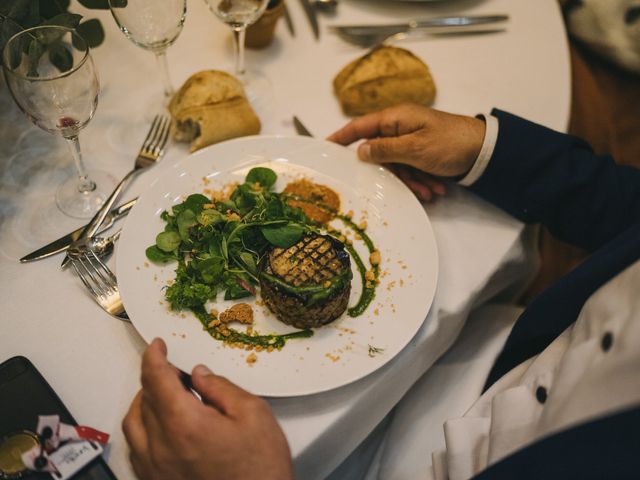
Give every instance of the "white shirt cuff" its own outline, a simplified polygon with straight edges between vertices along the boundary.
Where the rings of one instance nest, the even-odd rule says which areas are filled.
[[[457,183],[463,186],[470,186],[478,180],[483,174],[489,163],[493,153],[497,139],[499,126],[497,116],[480,114],[482,115],[478,115],[484,118],[485,124],[485,133],[483,143],[480,151],[473,166],[465,177]]]

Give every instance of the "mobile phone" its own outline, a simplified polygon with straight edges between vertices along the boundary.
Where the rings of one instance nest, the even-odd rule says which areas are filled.
[[[11,438],[17,438],[16,443],[29,444],[29,438],[38,439],[35,434],[39,415],[59,415],[61,422],[73,425],[78,424],[55,392],[36,368],[26,357],[17,356],[7,360],[0,365],[0,445]],[[75,480],[117,480],[102,457],[98,456],[72,477]],[[0,479],[18,479],[39,480],[52,479],[51,474],[28,471],[16,472],[15,466],[4,473],[0,467]],[[3,459],[7,459],[7,451]]]

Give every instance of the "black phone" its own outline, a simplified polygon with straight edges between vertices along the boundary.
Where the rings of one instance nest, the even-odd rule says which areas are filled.
[[[0,443],[12,437],[17,438],[16,442],[24,442],[28,444],[30,434],[34,439],[39,415],[59,415],[60,421],[68,424],[77,425],[76,421],[55,392],[36,368],[26,357],[17,356],[7,360],[0,365]],[[73,480],[117,480],[102,457],[98,456],[73,476]],[[13,467],[13,473],[9,474],[0,470],[0,478],[39,480],[52,479],[50,474],[27,471],[22,473],[17,473]]]

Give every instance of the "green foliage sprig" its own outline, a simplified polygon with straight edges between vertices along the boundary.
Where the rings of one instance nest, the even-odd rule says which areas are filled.
[[[91,49],[100,45],[104,40],[105,35],[103,27],[97,18],[82,20],[82,16],[69,12],[70,0],[0,0],[0,53],[10,37],[22,30],[42,25],[57,25],[75,29],[85,40]],[[78,0],[85,8],[102,10],[109,9],[108,0]],[[120,0],[117,6],[122,7],[126,6],[126,0]]]

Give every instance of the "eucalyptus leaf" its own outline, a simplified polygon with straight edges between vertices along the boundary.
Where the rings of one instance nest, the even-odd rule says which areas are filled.
[[[73,56],[69,50],[61,43],[56,43],[49,48],[48,53],[50,62],[62,73],[71,70],[73,67]]]
[[[33,0],[3,0],[1,6],[0,11],[5,15],[14,20],[19,21],[24,19],[28,14],[32,4]]]
[[[78,0],[79,3],[85,7],[91,9],[96,9],[109,10],[109,1],[107,0]]]
[[[30,42],[29,38],[25,36],[21,36],[14,42],[17,42],[16,47],[10,49],[9,54],[9,67],[12,69],[17,69],[23,61],[23,56],[24,54],[28,55],[28,53]],[[4,46],[0,43],[0,47]],[[3,24],[6,25],[7,21]]]
[[[99,20],[95,19],[90,19],[79,24],[76,29],[78,33],[86,42],[90,48],[94,48],[100,45],[104,41],[105,35],[103,28]],[[76,45],[77,49],[82,47]]]
[[[78,27],[82,16],[67,12],[70,6],[70,0],[0,0],[0,51],[2,51],[9,38],[22,30],[40,25],[58,25],[73,29]],[[85,36],[90,47],[97,47],[104,39],[104,32],[99,20],[93,19],[83,23],[81,35]],[[29,39],[25,37],[24,50],[13,50],[10,59],[10,67],[15,68],[21,63],[20,52],[27,54],[29,46]],[[81,0],[87,8],[105,9],[109,7],[107,0]],[[39,39],[45,44],[53,43],[58,39],[60,34],[55,34],[51,37],[40,34]],[[127,0],[112,0],[115,6],[126,6]],[[0,56],[0,64],[4,60]]]
[[[27,74],[31,77],[39,77],[38,66],[41,58],[45,51],[43,44],[37,39],[33,39],[30,43],[28,53],[28,70]]]
[[[70,4],[70,0],[39,0],[39,7],[40,13],[43,18],[50,18],[60,13],[66,12]]]
[[[66,27],[71,29],[75,29],[79,24],[82,17],[81,15],[66,12],[54,16],[45,21],[40,25],[52,25]],[[40,39],[45,43],[50,43],[58,39],[59,39],[60,35],[53,33],[51,39],[47,36]]]
[[[169,232],[162,232],[157,235],[156,240],[156,244],[161,251],[168,252],[173,252],[177,248],[178,248],[181,242],[181,238],[179,234],[174,231]]]
[[[246,177],[246,183],[259,183],[263,188],[268,190],[270,188],[276,183],[277,179],[277,174],[271,169],[263,167],[253,167],[249,172]]]
[[[264,236],[272,245],[283,248],[288,248],[295,244],[301,237],[304,232],[304,228],[295,224],[284,224],[286,225],[268,226],[262,227],[261,231]]]

